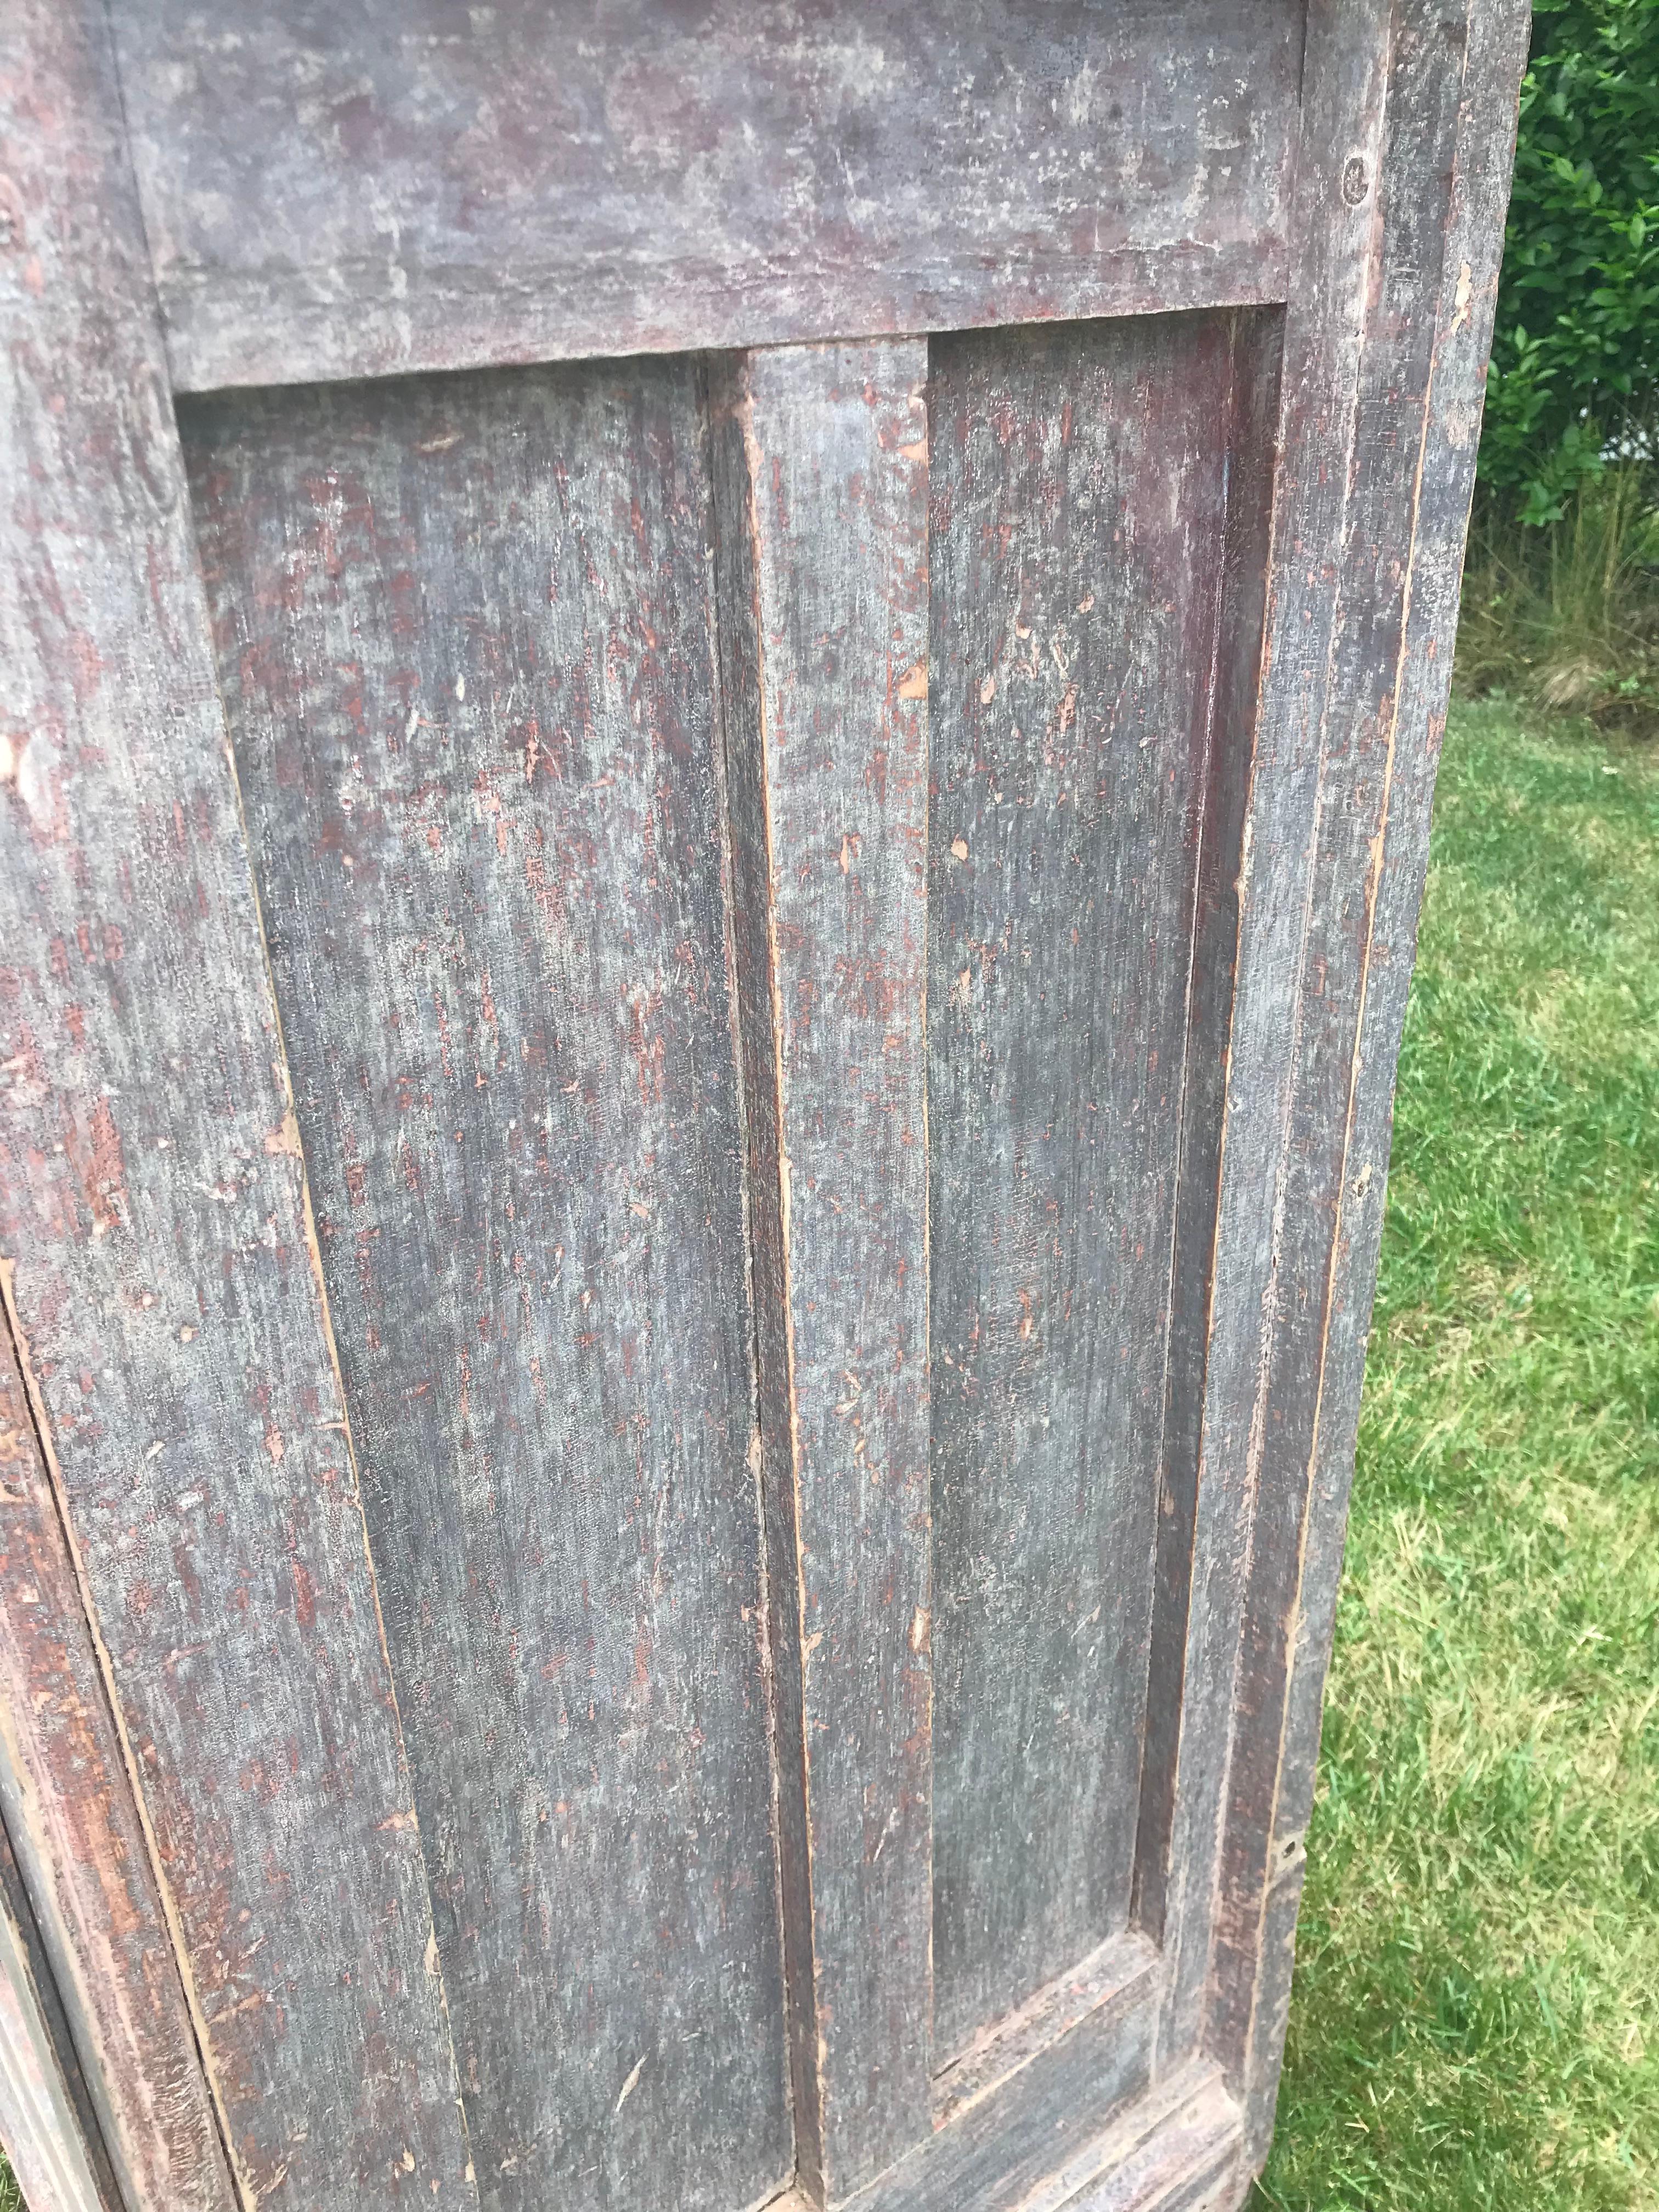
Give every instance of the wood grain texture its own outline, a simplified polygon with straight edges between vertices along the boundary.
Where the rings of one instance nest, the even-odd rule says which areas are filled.
[[[962,2054],[936,2072],[933,2081],[935,2129],[949,2124],[955,2117],[1066,2036],[1091,2013],[1113,1997],[1125,1984],[1143,1974],[1156,1954],[1146,1937],[1136,1932],[1124,1932],[1110,1938],[989,2028],[980,2031]]]
[[[1198,855],[1212,776],[1236,356],[1231,318],[1167,317],[934,341],[932,405],[933,765],[929,1059],[933,1386],[935,2063],[1124,1925],[1129,1909],[1147,1667]]]
[[[836,10],[799,0],[585,0],[553,9],[520,0],[477,9],[453,0],[357,0],[347,9],[304,0],[204,9],[198,0],[117,0],[112,12],[177,385],[191,389],[649,350],[673,350],[1274,300],[1284,296],[1286,164],[1293,138],[1302,35],[1301,0],[975,0],[968,6],[873,0]]]
[[[8,1830],[88,2090],[98,2126],[131,2212],[228,2212],[235,2200],[143,1828],[83,1607],[82,1592],[3,1316],[0,1315],[0,1821]]]
[[[219,637],[301,1090],[295,1119],[242,836],[112,62],[94,15],[24,0],[0,34],[0,508],[10,533],[0,571],[0,1249],[37,1395],[23,1492],[0,1467],[0,1680],[38,1705],[9,1735],[0,1808],[23,1836],[14,1911],[75,2130],[170,2203],[731,2211],[776,2192],[878,2212],[1216,2212],[1240,2203],[1271,2130],[1388,1144],[1526,23],[1517,0],[1267,0],[860,9],[696,0],[204,10],[114,5],[175,369],[184,383],[334,380],[205,403],[189,416]],[[358,386],[358,373],[856,331],[846,343]],[[1226,312],[1100,325],[1079,318],[1187,305]]]
[[[216,629],[420,1814],[482,2202],[491,2207],[732,2208],[774,2193],[792,2172],[761,1613],[760,1529],[715,702],[708,458],[699,374],[683,360],[278,392],[197,404],[185,418]]]
[[[1296,208],[1297,246],[1284,331],[1270,557],[1259,692],[1239,876],[1238,951],[1227,1042],[1217,1212],[1210,1273],[1200,1450],[1181,1709],[1162,1926],[1169,1978],[1161,2055],[1192,2051],[1204,2028],[1252,1507],[1263,1432],[1261,1381],[1277,1288],[1291,1083],[1301,1009],[1298,990],[1336,623],[1338,553],[1345,536],[1366,307],[1376,262],[1376,183],[1382,140],[1389,25],[1388,0],[1316,0],[1310,10]]]
[[[0,2141],[7,2154],[10,2178],[26,2191],[33,2212],[125,2212],[101,2138],[97,2118],[6,1823],[0,1818]]]
[[[1282,316],[1259,314],[1242,319],[1237,336],[1228,466],[1227,507],[1208,787],[1198,874],[1170,1310],[1157,1565],[1132,1913],[1133,1923],[1160,1943],[1165,1935],[1192,1602],[1204,1595],[1194,1580],[1202,1422],[1226,1068],[1238,927],[1238,889],[1243,823],[1254,750],[1279,410]]]
[[[935,2212],[946,2206],[966,2212],[997,2212],[1043,2200],[1066,2164],[1148,2087],[1158,2013],[1157,1973],[1149,1956],[1140,1970],[1029,2064],[988,2092],[850,2201],[858,2212]]]
[[[99,1633],[112,1661],[118,1720],[141,1779],[215,2086],[242,2185],[272,2212],[473,2203],[440,1982],[428,1966],[431,1917],[325,1312],[224,733],[184,479],[100,11],[19,0],[0,30],[0,134],[9,204],[0,285],[1,652],[9,679],[0,750],[0,1240]]]
[[[1458,112],[1418,461],[1409,477],[1414,525],[1407,578],[1400,580],[1399,659],[1392,678],[1393,752],[1369,930],[1327,1325],[1324,1401],[1315,1450],[1315,1480],[1300,1601],[1304,1620],[1292,1647],[1278,1820],[1299,1835],[1310,1808],[1318,1726],[1346,1514],[1359,1387],[1370,1322],[1393,1115],[1394,1083],[1428,854],[1430,816],[1449,693],[1462,566],[1514,147],[1514,123],[1529,26],[1524,9],[1471,10]],[[1418,233],[1413,258],[1425,292],[1437,250]],[[1384,516],[1370,525],[1379,552]]]
[[[1066,2160],[1045,2184],[1022,2201],[1018,2212],[1234,2212],[1249,2185],[1242,2165],[1243,2131],[1240,2109],[1224,2090],[1217,2068],[1200,2061],[1182,2066],[1158,2081],[1115,2124]]]
[[[753,435],[744,356],[732,353],[710,362],[709,399],[718,640],[726,799],[730,832],[732,932],[744,1101],[745,1218],[753,1302],[765,1586],[764,1650],[771,1703],[775,1798],[790,2087],[798,2188],[813,2205],[823,2198],[823,2119],[808,1808],[799,1509],[796,1486],[792,1335],[778,1047],[784,1024],[778,997],[778,942],[763,697],[756,514],[750,471]]]
[[[1508,0],[1398,0],[1393,32],[1378,275],[1360,380],[1357,468],[1341,570],[1341,606],[1301,993],[1304,1011],[1296,1079],[1278,1324],[1266,1383],[1267,1408],[1237,1704],[1211,2035],[1243,2073],[1251,2158],[1266,2155],[1283,2042],[1303,1863],[1378,1243],[1394,1078],[1428,845],[1429,809],[1444,717],[1528,15]]]
[[[725,525],[750,532],[752,598],[722,600],[722,620],[750,627],[755,731],[732,746],[733,817],[763,830],[764,967],[745,972],[750,1036],[770,1035],[775,1062],[750,1091],[750,1112],[774,1115],[777,1184],[757,1221],[758,1276],[781,1290],[784,1325],[763,1391],[766,1482],[790,1492],[797,1556],[784,1563],[773,1604],[798,1611],[802,1752],[781,1737],[781,1774],[802,1793],[806,1868],[786,1866],[786,1906],[811,1913],[796,1949],[811,1961],[817,2169],[830,2203],[838,2203],[929,2130],[930,1768],[925,1036],[928,635],[926,343],[781,349],[748,357],[733,400],[744,460]]]

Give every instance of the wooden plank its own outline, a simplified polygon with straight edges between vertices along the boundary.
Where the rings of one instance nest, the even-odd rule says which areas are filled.
[[[774,1056],[748,1096],[750,1115],[773,1115],[776,1184],[757,1199],[757,1279],[781,1290],[785,1324],[762,1389],[765,1481],[791,1498],[773,1514],[779,1535],[793,1522],[795,1559],[781,1560],[772,1603],[799,1616],[784,1634],[801,1652],[801,1747],[780,1741],[780,1778],[803,1802],[781,1825],[787,1850],[805,1848],[806,1866],[786,1866],[786,1907],[811,1916],[792,1941],[811,1968],[815,2137],[804,2150],[835,2203],[929,2131],[930,1764],[925,1034],[927,744],[927,489],[925,343],[879,343],[755,354],[742,365],[726,412],[741,434],[743,467],[726,480],[721,529],[749,532],[751,595],[723,598],[721,623],[748,630],[754,681],[731,704],[755,719],[731,748],[734,820],[764,834],[763,965],[744,968],[751,1066],[769,1035]]]
[[[1237,319],[1228,459],[1227,513],[1206,802],[1199,865],[1170,1310],[1157,1566],[1132,1914],[1133,1923],[1162,1943],[1166,1923],[1197,1525],[1200,1443],[1227,1055],[1237,942],[1240,859],[1255,726],[1279,413],[1281,318],[1261,312]]]
[[[473,2205],[440,1981],[428,1967],[431,1918],[248,871],[228,760],[182,470],[101,11],[56,0],[17,0],[0,30],[0,131],[10,206],[0,314],[6,356],[0,429],[0,639],[10,683],[0,747],[0,1253],[13,1265],[15,1304],[130,1760],[142,1784],[198,2027],[241,2184],[265,2206],[325,2212],[401,2197],[441,2207]]]
[[[934,2212],[945,2206],[965,2212],[991,2212],[1042,2200],[1055,2174],[1148,2088],[1158,2007],[1156,1966],[1146,1948],[1140,1969],[1040,2056],[973,2103],[850,2202],[858,2212]]]
[[[934,2128],[943,2127],[1015,2073],[1036,2061],[1129,1981],[1143,1974],[1155,1954],[1146,1937],[1136,1932],[1124,1932],[1111,1937],[993,2027],[980,2033],[963,2053],[935,2074],[932,2086]]]
[[[775,2193],[792,2172],[765,1685],[751,1353],[715,705],[708,460],[700,376],[684,359],[276,392],[197,404],[184,416],[210,599],[374,1553],[433,1878],[438,1937],[483,2200],[499,2206],[734,2208]]]
[[[1019,2202],[1018,2212],[1197,2212],[1198,2206],[1224,2203],[1230,2212],[1241,2197],[1242,2115],[1222,2086],[1218,2069],[1200,2060],[1170,2073],[1133,2104],[1121,2120],[1060,2165],[1043,2185]]]
[[[1328,1316],[1324,1387],[1301,1598],[1303,1624],[1294,1641],[1277,1820],[1288,1834],[1300,1834],[1311,1802],[1318,1726],[1346,1522],[1360,1381],[1369,1332],[1392,1125],[1394,1085],[1428,854],[1430,816],[1449,693],[1462,573],[1514,145],[1514,123],[1529,27],[1526,11],[1511,6],[1472,12],[1462,81],[1419,455],[1409,481],[1413,520],[1408,568],[1400,585],[1399,663],[1392,679],[1392,753],[1370,925]]]
[[[732,941],[737,976],[745,1159],[745,1223],[753,1298],[763,1539],[763,1647],[772,1717],[775,1796],[789,2074],[798,2186],[814,2206],[823,2200],[823,2120],[809,1838],[799,1539],[794,1458],[793,1399],[778,1049],[781,1033],[772,842],[762,699],[756,532],[749,465],[752,434],[743,356],[729,355],[709,364],[711,459],[715,514],[714,562],[726,800],[730,829]]]
[[[76,2048],[88,2053],[85,2071],[100,2129],[130,2206],[187,2212],[227,2212],[235,2199],[140,1817],[82,1604],[82,1591],[5,1324],[0,1322],[0,1818],[9,1832]]]
[[[176,383],[185,390],[695,347],[713,348],[1282,299],[1285,276],[1286,163],[1294,137],[1304,14],[1298,0],[973,0],[970,6],[873,0],[836,11],[738,0],[589,0],[554,9],[526,0],[475,9],[452,0],[367,0],[331,11],[306,0],[218,9],[207,23],[196,0],[116,0],[112,12]]]
[[[1376,185],[1382,147],[1389,18],[1389,0],[1314,0],[1310,13],[1294,223],[1297,247],[1284,334],[1272,534],[1259,701],[1240,868],[1238,950],[1228,1041],[1183,1682],[1162,1925],[1170,1979],[1161,2051],[1191,2051],[1203,2029],[1251,1510],[1261,1441],[1261,1376],[1276,1287],[1301,969],[1336,615],[1336,552],[1345,533],[1366,307],[1376,260]]]
[[[93,2109],[5,1821],[0,1819],[0,2136],[14,2177],[36,2212],[125,2212]],[[0,1744],[0,1772],[6,1764],[6,1747]]]
[[[1319,1704],[1330,1641],[1382,1204],[1393,1085],[1427,851],[1430,803],[1449,687],[1462,567],[1528,18],[1524,8],[1494,0],[1457,8],[1401,0],[1395,22],[1379,278],[1361,380],[1359,461],[1342,565],[1342,603],[1303,990],[1306,1008],[1297,1076],[1278,1325],[1267,1378],[1267,1409],[1238,1698],[1212,2034],[1244,2076],[1251,2156],[1263,2157],[1271,2132],[1317,1746]]]
[[[1209,791],[1235,362],[1230,317],[1168,317],[934,341],[932,408],[933,766],[929,1059],[934,1661],[933,1924],[935,2063],[954,2057],[975,2035],[1126,1924],[1130,1900],[1147,1665],[1198,851]]]

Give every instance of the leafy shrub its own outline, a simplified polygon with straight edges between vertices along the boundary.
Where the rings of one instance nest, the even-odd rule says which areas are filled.
[[[1522,94],[1520,131],[1480,465],[1486,506],[1535,526],[1560,522],[1575,492],[1602,471],[1609,449],[1650,465],[1659,450],[1659,0],[1535,0],[1532,54]]]

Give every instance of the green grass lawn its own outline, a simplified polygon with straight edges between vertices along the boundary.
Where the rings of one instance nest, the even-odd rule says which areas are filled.
[[[1659,2206],[1659,759],[1575,732],[1528,733],[1492,705],[1456,710],[1441,772],[1419,961],[1401,1063],[1389,1207],[1277,2140],[1255,2207],[1460,2212]]]
[[[1442,769],[1421,955],[1402,1060],[1389,1212],[1278,2139],[1257,2203],[1283,2212],[1358,2207],[1426,2212],[1659,2206],[1659,760],[1574,733],[1530,735],[1491,706],[1456,713]]]

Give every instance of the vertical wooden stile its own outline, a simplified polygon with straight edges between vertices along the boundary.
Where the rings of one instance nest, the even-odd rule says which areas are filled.
[[[1170,1934],[1171,1858],[1194,1582],[1201,1428],[1222,1136],[1226,1042],[1236,969],[1243,826],[1255,734],[1267,550],[1272,514],[1282,322],[1278,314],[1235,319],[1223,580],[1211,694],[1207,789],[1194,890],[1185,1079],[1180,1107],[1179,1178],[1170,1279],[1170,1341],[1164,1401],[1153,1614],[1148,1657],[1147,1709],[1139,1799],[1133,1922],[1161,1945]]]
[[[1460,580],[1513,140],[1491,118],[1513,115],[1527,52],[1524,17],[1431,0],[1395,0],[1376,283],[1360,370],[1355,473],[1339,570],[1340,604],[1298,999],[1300,1014],[1281,1242],[1277,1270],[1231,1756],[1209,2038],[1243,2083],[1249,2153],[1267,2155],[1283,2049],[1318,1739],[1318,1712],[1330,1644],[1382,1206],[1393,1085],[1427,850],[1429,805],[1449,683]]]
[[[798,2009],[795,2075],[803,2165],[834,2203],[886,2165],[929,2126],[931,1884],[925,1004],[927,787],[927,487],[925,342],[778,349],[746,357],[715,403],[725,433],[719,526],[749,544],[726,567],[722,623],[751,629],[727,654],[728,769],[740,862],[738,885],[752,1159],[776,1182],[753,1194],[758,1296],[780,1308],[760,1337],[763,1464],[770,1521],[775,1668],[781,1678],[799,1648],[800,1686],[778,1699],[784,1902]]]
[[[1300,1011],[1296,988],[1308,912],[1322,752],[1336,629],[1336,549],[1345,532],[1365,317],[1377,246],[1376,189],[1388,82],[1389,0],[1311,0],[1304,73],[1302,135],[1296,185],[1297,242],[1285,328],[1261,671],[1240,868],[1238,950],[1228,1031],[1192,1564],[1164,1921],[1169,1972],[1162,2041],[1166,2051],[1191,2048],[1206,2015],[1228,1750],[1235,1731],[1234,1686],[1261,1424],[1263,1332],[1275,1293],[1291,1087]]]

